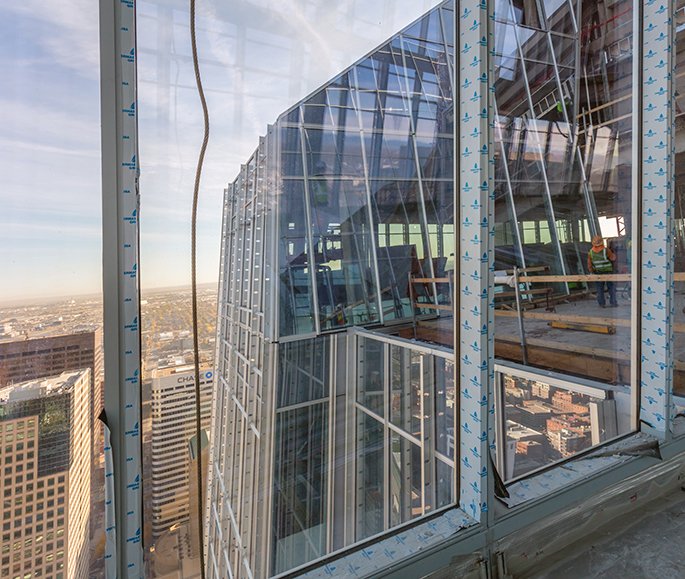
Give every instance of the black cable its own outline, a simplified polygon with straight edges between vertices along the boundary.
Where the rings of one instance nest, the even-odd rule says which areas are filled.
[[[201,174],[209,137],[209,115],[202,85],[197,54],[195,23],[195,0],[190,0],[190,27],[193,63],[197,87],[203,110],[204,122],[204,137],[198,161],[194,186],[191,229],[191,272],[192,294],[192,318],[193,326],[196,414],[196,443],[198,514],[199,543],[201,579],[205,579],[203,523],[202,459],[201,454],[201,399],[199,357],[196,269],[196,243],[197,207]]]

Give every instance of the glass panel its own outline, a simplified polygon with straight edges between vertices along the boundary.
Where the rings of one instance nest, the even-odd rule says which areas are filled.
[[[287,343],[282,346],[279,353],[279,370],[280,384],[278,392],[278,407],[280,408],[328,397],[328,366],[330,358],[328,340],[320,338],[298,342]]]
[[[62,12],[49,1],[20,5],[3,3],[0,7],[0,35],[4,55],[0,70],[0,102],[7,113],[0,118],[0,367],[0,441],[3,466],[0,488],[4,502],[0,543],[3,551],[1,577],[43,577],[43,561],[50,563],[46,569],[64,569],[68,548],[69,576],[104,577],[104,474],[102,426],[98,419],[103,405],[102,284],[102,249],[99,25],[97,4],[71,4]]]
[[[281,139],[291,141],[281,145],[281,173],[287,178],[305,174],[309,212],[309,222],[298,191],[294,209],[300,212],[299,221],[290,216],[290,209],[282,210],[281,235],[300,239],[297,255],[289,254],[282,261],[306,263],[309,253],[314,257],[317,298],[321,330],[376,321],[380,318],[379,301],[386,319],[410,317],[409,274],[424,278],[444,274],[444,266],[453,251],[452,124],[450,78],[438,11],[407,32],[407,37],[381,48],[304,102],[300,115],[293,110],[281,117]],[[309,332],[306,320],[307,307],[311,307],[311,293],[306,294],[302,286],[289,292],[290,301],[281,301],[281,334]],[[431,288],[419,287],[420,294],[428,301],[436,300]],[[312,253],[307,248],[305,224],[311,223]],[[428,226],[435,227],[434,239],[428,240]],[[440,289],[443,302],[449,297],[445,286]],[[304,135],[304,153],[300,150],[299,135]],[[289,240],[288,251],[295,249]]]
[[[388,368],[390,375],[383,392],[390,400],[390,419],[386,425],[364,409],[369,407],[364,398],[358,400],[360,442],[374,449],[365,452],[362,465],[372,491],[364,491],[366,504],[373,505],[374,532],[380,532],[380,522],[374,522],[380,516],[385,530],[453,502],[455,497],[454,474],[455,430],[453,364],[448,360],[412,350],[409,343],[395,343],[385,344],[379,340],[361,337],[365,359],[369,358],[368,352],[379,352],[389,347],[390,357]],[[368,536],[372,529],[365,523],[357,528],[357,540]],[[369,366],[365,361],[359,368],[375,375],[381,362]],[[381,488],[376,488],[371,475],[385,478]],[[363,372],[358,379],[358,387],[362,388],[368,381]],[[387,463],[387,472],[374,462],[382,457]],[[370,507],[359,510],[359,516],[366,516]],[[377,353],[373,361],[381,360]]]
[[[356,536],[358,540],[380,533],[386,528],[385,521],[385,486],[384,449],[387,444],[383,424],[364,412],[357,410],[358,422],[358,433],[357,437],[358,455],[357,495],[358,499],[358,506]]]
[[[390,520],[391,526],[399,525],[423,513],[422,505],[421,452],[420,446],[393,432],[391,436],[390,465],[390,503],[391,507]]]
[[[543,381],[538,381],[513,374],[501,374],[502,399],[505,405],[504,418],[505,446],[502,452],[504,465],[502,474],[504,481],[520,476],[613,438],[630,430],[629,420],[630,394],[627,388],[617,391],[599,389],[578,391],[549,385]]]
[[[454,15],[447,3],[343,72],[342,62],[331,65],[337,76],[296,104],[301,88],[291,86],[292,99],[229,187],[226,197],[221,268],[215,409],[212,433],[213,499],[217,522],[207,538],[227,575],[266,579],[456,502],[454,369],[451,362],[412,349],[415,343],[370,331],[385,322],[419,317],[423,323],[445,319],[445,342],[453,345],[449,273],[455,266],[453,110],[447,49]],[[293,49],[293,63],[282,67],[289,81],[301,58],[311,68],[321,60],[295,37],[285,39]],[[245,83],[247,70],[241,63],[234,68]],[[370,325],[369,330],[338,331],[353,326]],[[325,52],[326,68],[338,52]],[[395,324],[398,333],[407,332],[408,324]],[[250,108],[262,106],[250,93]],[[409,277],[444,279],[412,282]]]
[[[449,458],[454,460],[455,450],[455,419],[456,403],[454,379],[454,364],[445,359],[435,357],[435,366],[436,418],[435,422],[436,432],[436,451]]]
[[[303,408],[279,412],[276,417],[275,471],[274,475],[273,574],[281,573],[325,554],[327,513],[325,508],[326,502],[327,457],[326,452],[327,413],[325,404],[316,404]]]
[[[499,358],[621,386],[630,384],[631,320],[630,290],[633,188],[631,182],[633,141],[632,130],[632,0],[620,1],[606,11],[590,0],[581,1],[581,23],[565,1],[521,2],[497,2],[495,32],[496,41],[495,198],[496,337],[495,354]],[[517,266],[528,279],[517,286],[511,274]],[[534,275],[558,276],[550,281],[536,282]],[[594,281],[578,276],[600,274],[607,277]]]
[[[391,345],[391,393],[390,405],[391,413],[390,420],[396,426],[417,437],[421,436],[421,355],[417,352],[397,346]]]
[[[361,338],[359,342],[358,354],[359,380],[359,390],[357,396],[358,402],[381,417],[385,416],[385,346],[382,342]]]
[[[286,180],[283,184],[283,191],[280,197],[279,276],[280,332],[283,336],[311,332],[315,330],[310,263],[310,243],[306,226],[307,220],[305,209],[305,192],[304,181]]]

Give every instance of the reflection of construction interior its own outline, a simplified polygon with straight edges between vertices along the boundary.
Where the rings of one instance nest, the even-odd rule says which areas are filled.
[[[536,2],[500,2],[496,11],[496,66],[495,181],[496,357],[614,384],[631,384],[631,314],[632,148],[632,39],[633,17],[631,0],[582,1],[582,22],[575,33],[567,2],[537,2],[545,18],[532,11]],[[444,299],[451,278],[415,279],[415,302],[432,302],[415,310],[419,314],[434,313],[433,319],[417,319],[414,329],[403,334],[451,346],[453,342],[453,320]],[[600,235],[616,257],[613,272],[600,278],[589,274],[587,262],[593,236]],[[614,282],[619,308],[598,308],[595,283],[599,279]],[[685,362],[676,362],[674,379],[676,392],[685,392]],[[678,335],[676,360],[685,360],[685,341]],[[677,223],[682,224],[682,207],[676,207]],[[677,334],[685,330],[685,324],[675,324]],[[676,321],[683,315],[681,303]],[[521,27],[509,26],[514,19]]]

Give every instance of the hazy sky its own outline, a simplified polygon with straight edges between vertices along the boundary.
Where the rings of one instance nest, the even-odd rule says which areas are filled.
[[[0,4],[0,46],[5,56],[0,62],[0,259],[0,300],[100,292],[101,285],[101,224],[98,13],[96,0],[73,0],[67,4],[38,0]],[[211,121],[211,137],[201,186],[198,227],[199,282],[217,280],[223,191],[258,145],[258,138],[280,113],[439,2],[433,0],[258,0],[250,1],[198,0],[198,47]],[[190,51],[187,2],[138,2],[139,114],[141,178],[141,283],[148,288],[189,284],[190,215],[195,165],[202,137],[202,115],[195,87]]]

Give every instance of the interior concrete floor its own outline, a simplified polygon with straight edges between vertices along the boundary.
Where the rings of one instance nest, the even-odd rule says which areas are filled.
[[[685,491],[679,489],[654,500],[640,510],[614,520],[594,532],[569,548],[569,556],[543,571],[525,578],[530,579],[685,579]]]

